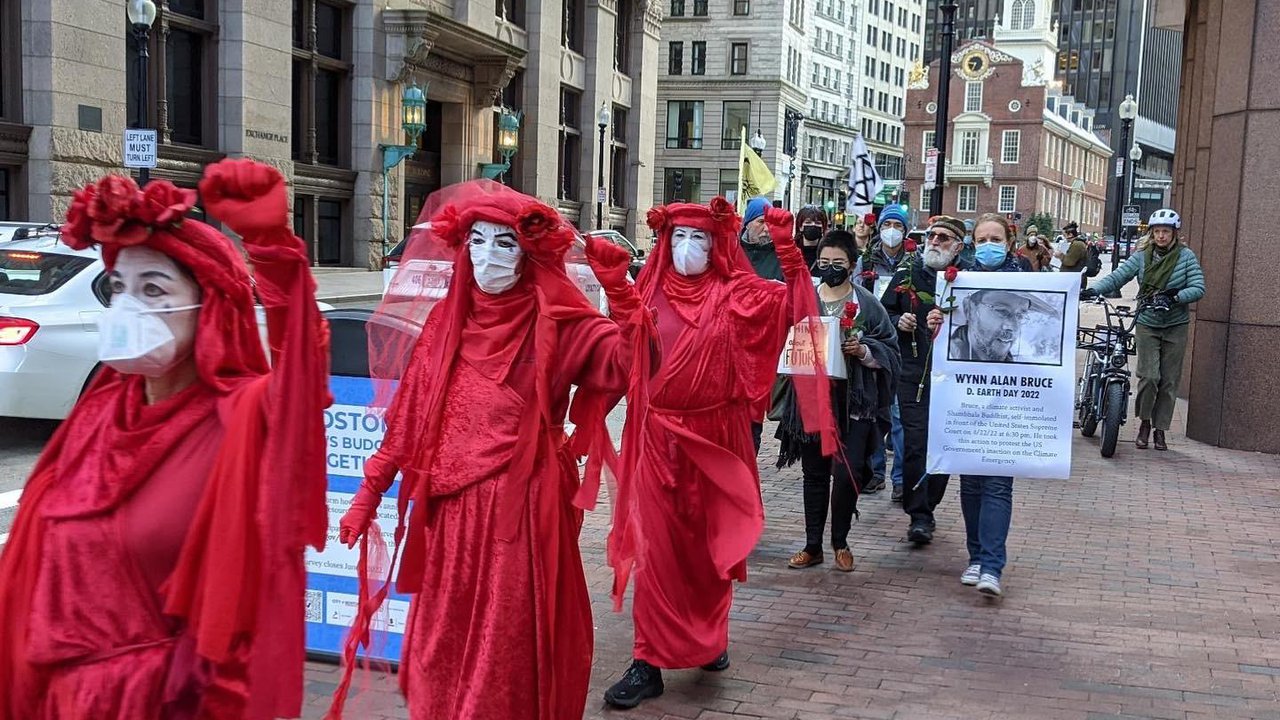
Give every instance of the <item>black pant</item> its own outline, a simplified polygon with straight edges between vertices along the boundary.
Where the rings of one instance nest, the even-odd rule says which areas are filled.
[[[762,441],[763,424],[761,423],[752,422],[751,427],[753,438],[754,447],[757,454],[757,456],[760,449]]]
[[[927,387],[921,399],[917,402],[918,383],[901,383],[898,392],[900,414],[904,437],[903,478],[903,509],[911,518],[911,523],[933,526],[934,522],[933,512],[943,499],[950,475],[938,474],[925,476],[929,414],[929,391]]]
[[[848,548],[848,537],[856,509],[857,495],[871,478],[870,459],[873,452],[875,435],[878,431],[876,422],[868,420],[849,421],[842,434],[841,441],[844,459],[821,456],[821,442],[807,442],[803,444],[801,457],[806,538],[805,550],[812,554],[821,553],[829,503],[831,512],[831,542],[834,549]]]

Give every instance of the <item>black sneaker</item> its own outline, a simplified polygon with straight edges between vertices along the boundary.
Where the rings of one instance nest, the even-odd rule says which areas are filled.
[[[901,485],[894,485],[891,495],[891,501],[894,503],[901,504],[903,500],[903,489]]]
[[[931,543],[933,536],[933,529],[926,523],[913,523],[910,527],[907,536],[909,541],[918,545],[922,545]]]
[[[885,485],[884,477],[877,478],[873,477],[871,481],[862,491],[863,494],[874,494],[884,489]]]
[[[621,679],[606,691],[604,695],[605,702],[614,707],[625,709],[634,708],[646,699],[660,696],[665,691],[660,669],[642,660],[634,660]]]
[[[712,662],[701,666],[703,670],[710,672],[721,672],[728,669],[730,666],[730,661],[727,651],[725,651]]]

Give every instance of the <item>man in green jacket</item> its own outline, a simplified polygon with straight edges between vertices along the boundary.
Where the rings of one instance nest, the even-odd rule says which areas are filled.
[[[1194,252],[1175,237],[1180,225],[1180,216],[1170,208],[1154,212],[1149,220],[1150,234],[1140,245],[1139,249],[1113,272],[1080,293],[1083,300],[1116,291],[1136,276],[1139,283],[1139,299],[1150,299],[1151,307],[1140,314],[1137,320],[1136,337],[1138,386],[1136,412],[1141,422],[1135,443],[1138,448],[1147,448],[1153,429],[1156,450],[1167,450],[1165,434],[1170,426],[1174,409],[1176,389],[1180,380],[1190,318],[1187,306],[1203,297],[1205,290],[1202,271]]]

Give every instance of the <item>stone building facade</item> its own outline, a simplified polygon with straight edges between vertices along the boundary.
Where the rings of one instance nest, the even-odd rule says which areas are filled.
[[[970,220],[985,212],[999,212],[1016,220],[1040,212],[1051,213],[1060,226],[1069,220],[1078,221],[1082,231],[1099,232],[1103,230],[1110,147],[1092,131],[1092,112],[1067,97],[1057,95],[1037,66],[986,42],[972,41],[955,50],[949,104],[950,117],[946,152],[942,212]],[[936,60],[912,83],[907,100],[907,152],[914,159],[905,166],[906,181],[914,197],[929,198],[924,184],[926,151],[934,146],[938,68]]]
[[[161,0],[149,44],[148,96],[142,126],[160,130],[159,164],[151,176],[193,187],[205,165],[225,156],[250,156],[279,167],[292,186],[295,229],[309,242],[316,264],[372,267],[405,233],[430,193],[444,185],[478,177],[482,165],[497,162],[495,123],[503,106],[522,112],[520,147],[506,182],[556,206],[582,228],[593,227],[600,143],[596,142],[596,110],[606,103],[614,115],[603,150],[608,198],[605,223],[635,238],[650,202],[659,8],[639,0],[556,0],[535,4],[520,0],[297,0],[292,3],[256,3],[245,0]],[[138,124],[139,56],[121,2],[106,0],[0,0],[0,218],[58,221],[74,189],[106,172],[123,172],[122,131]],[[411,82],[427,92],[426,126],[415,153],[388,173],[388,216],[383,218],[383,145],[404,145],[400,97]]]

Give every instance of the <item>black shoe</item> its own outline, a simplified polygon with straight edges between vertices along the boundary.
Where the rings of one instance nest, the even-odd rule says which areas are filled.
[[[899,485],[894,485],[891,495],[891,501],[895,503],[901,504],[903,500],[903,488]]]
[[[701,666],[703,670],[710,672],[721,672],[730,668],[730,659],[726,650],[712,662]]]
[[[884,479],[882,478],[873,478],[869,485],[862,489],[862,494],[874,494],[884,489],[885,485]]]
[[[933,529],[927,523],[914,523],[910,526],[907,537],[909,541],[918,545],[922,545],[931,543],[933,536]]]
[[[642,660],[634,660],[621,679],[606,691],[604,695],[605,702],[614,707],[625,709],[634,708],[646,699],[660,696],[665,691],[660,669]]]

